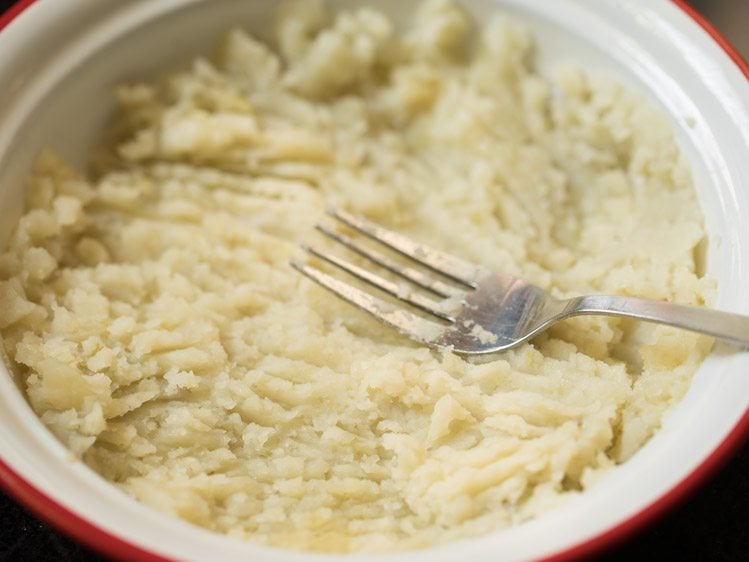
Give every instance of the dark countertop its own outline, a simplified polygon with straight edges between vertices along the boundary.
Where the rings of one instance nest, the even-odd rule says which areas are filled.
[[[593,560],[612,561],[655,560],[693,560],[723,562],[736,562],[749,560],[749,444],[745,444],[728,463],[688,498],[655,523],[631,536],[623,543],[613,549],[599,554]],[[10,498],[0,492],[0,562],[50,562],[54,561],[99,562],[105,559],[72,541],[32,516]],[[694,5],[714,19],[739,49],[749,49],[749,34],[744,30],[749,29],[747,0],[695,0]],[[0,13],[14,3],[9,0],[0,0]]]

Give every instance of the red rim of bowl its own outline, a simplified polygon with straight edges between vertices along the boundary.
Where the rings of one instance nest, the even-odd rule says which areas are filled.
[[[702,463],[672,488],[634,515],[598,535],[543,559],[542,562],[559,562],[582,558],[612,547],[626,539],[678,505],[720,467],[724,465],[749,436],[749,410],[747,410],[730,432]],[[72,512],[36,488],[0,459],[0,487],[41,519],[81,543],[101,553],[119,560],[137,560],[145,562],[175,562],[169,559],[114,535]],[[722,34],[706,19],[684,0],[670,0],[710,35],[749,81],[749,64]],[[19,0],[0,16],[0,31],[6,27],[36,0]]]

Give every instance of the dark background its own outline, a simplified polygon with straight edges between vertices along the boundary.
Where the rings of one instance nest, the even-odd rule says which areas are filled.
[[[736,562],[749,561],[749,446],[745,444],[726,465],[716,473],[693,494],[655,523],[631,536],[622,544],[597,556],[595,560],[607,561],[660,560]],[[101,562],[105,559],[71,541],[35,518],[11,499],[0,492],[0,562],[50,562],[54,561]],[[708,17],[729,39],[745,57],[749,59],[749,0],[693,0],[692,5]],[[0,0],[0,13],[14,3],[9,0]]]

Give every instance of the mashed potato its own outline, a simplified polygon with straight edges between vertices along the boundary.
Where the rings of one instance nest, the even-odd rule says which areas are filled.
[[[239,29],[230,30],[214,60],[201,59],[159,83],[132,83],[117,90],[120,110],[109,148],[97,158],[96,178],[87,180],[54,155],[42,154],[29,180],[26,209],[0,262],[0,328],[5,349],[35,410],[54,434],[98,473],[149,505],[208,529],[269,545],[323,551],[377,551],[413,548],[484,533],[526,520],[579,493],[632,454],[657,430],[665,411],[682,397],[711,340],[671,328],[619,319],[586,316],[565,322],[514,350],[479,360],[424,349],[306,280],[287,265],[330,203],[345,208],[472,261],[525,277],[559,297],[605,292],[700,304],[712,293],[696,262],[705,235],[690,176],[665,119],[639,97],[609,80],[569,68],[546,80],[533,69],[533,38],[522,28],[498,15],[476,31],[462,11],[447,0],[423,3],[409,29],[396,36],[392,22],[373,8],[327,16],[317,2],[298,2],[280,13],[276,52]]]

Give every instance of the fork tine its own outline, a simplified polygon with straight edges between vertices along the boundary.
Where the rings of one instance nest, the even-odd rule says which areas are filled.
[[[318,257],[375,287],[401,300],[419,308],[426,312],[451,322],[455,319],[440,309],[437,302],[422,295],[414,292],[391,281],[336,256],[305,245],[302,248],[313,255]]]
[[[329,209],[328,214],[348,226],[413,260],[422,264],[470,288],[475,288],[478,269],[476,265],[412,240],[404,235],[386,229],[367,220],[337,209]]]
[[[328,275],[316,268],[297,260],[291,260],[291,266],[317,283],[345,300],[369,313],[385,323],[390,325],[409,337],[430,345],[434,343],[444,332],[444,327],[436,322],[430,321],[352,286]]]
[[[382,254],[359,244],[351,238],[321,225],[316,225],[317,230],[329,238],[341,244],[365,258],[375,263],[397,275],[441,297],[447,298],[459,296],[460,292],[457,288],[425,274],[421,271],[398,263]]]

